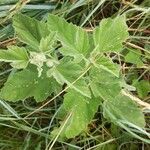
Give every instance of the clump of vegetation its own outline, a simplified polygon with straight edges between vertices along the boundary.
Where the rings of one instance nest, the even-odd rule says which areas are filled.
[[[2,149],[12,149],[16,148],[23,149],[121,149],[140,149],[142,142],[147,150],[150,142],[148,115],[150,108],[148,103],[150,86],[149,79],[149,59],[148,16],[149,8],[143,7],[147,1],[140,4],[136,2],[117,1],[111,2],[103,0],[101,1],[90,1],[86,2],[78,1],[57,2],[51,3],[54,10],[48,14],[52,7],[45,10],[50,3],[38,1],[42,4],[40,8],[31,13],[28,9],[38,4],[37,1],[31,1],[30,5],[27,1],[21,1],[14,5],[12,11],[9,16],[2,16],[1,23],[7,26],[2,28],[0,58],[2,71],[1,76],[2,79],[1,84],[0,98],[1,110],[1,120],[0,127],[3,130],[0,142]],[[59,15],[63,15],[70,20],[67,21]],[[26,11],[21,12],[26,5]],[[13,39],[7,39],[8,37]]]

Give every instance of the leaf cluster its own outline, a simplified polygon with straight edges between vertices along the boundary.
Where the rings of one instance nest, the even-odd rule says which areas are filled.
[[[125,16],[118,16],[114,18],[103,19],[100,23],[99,26],[94,29],[93,33],[88,33],[82,28],[71,23],[69,23],[64,19],[54,15],[49,15],[46,22],[44,22],[33,19],[21,14],[16,14],[13,19],[13,26],[20,41],[27,45],[23,47],[12,46],[5,50],[0,50],[0,61],[9,62],[15,71],[10,74],[8,79],[4,86],[0,92],[0,98],[5,100],[14,102],[32,97],[38,102],[40,102],[47,99],[50,95],[59,93],[64,85],[66,85],[66,93],[64,96],[64,100],[59,113],[67,116],[71,114],[65,126],[61,123],[60,128],[56,129],[52,132],[52,135],[56,135],[63,126],[64,128],[60,136],[62,137],[71,138],[86,130],[87,126],[92,120],[100,105],[103,109],[104,117],[115,123],[124,121],[129,122],[135,126],[144,128],[145,124],[144,116],[139,107],[128,97],[123,95],[121,91],[126,89],[126,83],[120,71],[120,65],[113,62],[113,58],[110,57],[110,53],[119,53],[123,48],[123,42],[129,37]],[[58,52],[64,56],[61,60],[58,53]],[[62,45],[56,50],[58,43]]]

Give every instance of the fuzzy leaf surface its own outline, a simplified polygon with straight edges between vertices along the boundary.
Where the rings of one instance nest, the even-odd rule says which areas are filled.
[[[20,39],[21,40],[28,45],[35,51],[39,51],[39,47],[40,41],[43,37],[44,38],[49,35],[50,32],[47,30],[47,26],[46,23],[39,21],[35,19],[34,19],[22,14],[18,14],[13,17],[13,27],[14,27],[17,34]]]
[[[100,97],[104,99],[105,100],[109,98],[109,97],[113,97],[117,95],[121,92],[121,87],[122,79],[120,78],[118,78],[112,74],[111,74],[108,72],[102,69],[101,70],[96,68],[94,68],[90,70],[90,75],[91,79],[90,84],[91,89],[95,97]]]
[[[131,100],[131,99],[126,96],[120,94],[114,98],[112,97],[108,100],[104,102],[103,109],[105,118],[109,119],[110,120],[115,123],[116,122],[121,120],[126,121],[143,128],[145,127],[145,122],[144,115],[141,110],[137,105],[136,103]],[[115,120],[114,120],[112,116],[116,117],[115,118]]]
[[[64,55],[67,55],[75,57],[77,55],[86,55],[88,52],[90,45],[89,47],[89,43],[88,34],[81,28],[72,24],[73,23],[69,23],[64,19],[54,15],[49,15],[48,20],[48,26],[50,31],[55,31],[57,33],[57,37],[60,42],[62,42],[64,48],[62,52]],[[65,51],[66,48],[66,53]],[[63,52],[64,50],[64,53]]]
[[[109,19],[104,19],[101,21],[99,26],[95,29],[93,37],[94,39],[95,47],[99,46],[98,47],[98,50],[101,52],[108,52],[112,51],[117,52],[121,50],[123,46],[122,45],[123,42],[127,39],[129,35],[128,34],[128,26],[126,24],[126,20],[124,16],[119,16],[114,19],[108,18]]]
[[[28,64],[29,60],[28,54],[25,48],[23,47],[12,46],[7,50],[0,50],[0,61],[9,62],[10,62],[12,67],[19,69],[26,68]]]
[[[114,63],[113,63],[111,59],[102,55],[94,62],[93,61],[94,66],[99,69],[102,69],[112,74],[117,77],[119,77],[119,74],[120,70],[119,65],[118,65]]]
[[[9,77],[3,88],[1,90],[0,94],[0,98],[5,100],[15,102],[21,100],[25,100],[25,99],[30,97],[34,97],[37,102],[39,102],[45,100],[51,93],[55,92],[55,89],[57,89],[58,85],[55,81],[55,80],[51,78],[47,78],[47,76],[43,73],[41,77],[38,77],[38,74],[36,70],[24,69],[24,70],[17,72],[9,76]]]
[[[55,78],[58,83],[63,85],[65,83],[73,89],[85,96],[90,98],[91,96],[91,94],[88,86],[84,78],[85,77],[80,77],[83,73],[83,68],[79,65],[76,63],[75,62],[63,59],[64,60],[61,60],[59,65],[52,69],[53,70],[49,72],[51,75],[51,72],[54,78]],[[75,80],[76,82],[73,85],[73,83]]]
[[[83,131],[86,130],[87,126],[92,120],[97,110],[100,103],[100,100],[95,98],[90,99],[83,96],[75,91],[71,90],[70,89],[66,95],[65,93],[64,102],[62,106],[65,111],[72,114],[63,131],[61,135],[59,136],[63,137],[72,138],[74,137]],[[56,134],[60,130],[58,129],[57,129],[52,132]],[[61,126],[60,127],[61,129]]]
[[[43,52],[52,51],[53,49],[53,47],[55,43],[55,35],[56,37],[55,33],[50,33],[49,35],[45,37],[40,40],[39,50]]]

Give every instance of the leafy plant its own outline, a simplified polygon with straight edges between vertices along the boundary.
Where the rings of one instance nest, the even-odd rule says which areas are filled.
[[[145,124],[144,116],[137,104],[128,97],[123,95],[121,91],[124,89],[125,80],[121,74],[119,65],[113,62],[112,58],[109,56],[110,52],[119,53],[123,48],[122,43],[129,37],[125,16],[118,16],[113,19],[110,18],[102,20],[99,26],[95,28],[92,35],[89,35],[85,30],[54,15],[49,15],[46,23],[33,19],[21,14],[19,14],[14,16],[13,21],[13,26],[20,40],[27,45],[24,47],[16,47],[18,46],[8,47],[8,50],[0,50],[0,61],[10,62],[12,67],[19,70],[13,70],[0,93],[0,98],[6,100],[14,102],[32,97],[38,102],[42,101],[52,94],[60,95],[60,89],[65,88],[64,101],[59,112],[66,115],[72,114],[60,134],[61,137],[71,138],[86,130],[87,126],[92,120],[100,105],[103,109],[104,117],[117,124],[122,121],[129,122],[139,127],[144,128]],[[63,125],[61,123],[60,128],[53,130],[53,135],[59,132]],[[61,47],[56,51],[57,43],[61,43]],[[62,60],[59,56],[60,52],[63,56]]]

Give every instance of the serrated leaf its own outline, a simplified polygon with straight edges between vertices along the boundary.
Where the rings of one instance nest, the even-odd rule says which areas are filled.
[[[134,80],[133,82],[133,86],[135,86],[139,97],[142,98],[146,98],[144,97],[148,96],[148,94],[150,91],[150,82],[145,80],[139,80],[141,81]]]
[[[21,100],[25,100],[25,99],[30,97],[34,97],[37,102],[39,102],[45,100],[51,93],[55,92],[55,89],[58,88],[58,85],[56,81],[52,78],[47,78],[46,74],[43,73],[41,77],[38,77],[38,74],[36,70],[34,69],[25,69],[21,71],[15,73],[10,76],[9,77],[7,81],[4,85],[4,86],[1,90],[0,94],[0,98],[5,100],[15,102]]]
[[[117,77],[113,75],[108,72],[101,69],[102,70],[94,68],[90,70],[90,79],[91,77],[90,86],[92,91],[95,97],[100,97],[104,99],[105,100],[106,100],[110,97],[113,97],[117,95],[121,92],[122,86],[121,88],[122,82],[123,82],[121,78],[117,78]]]
[[[55,33],[50,33],[49,35],[45,37],[40,40],[39,50],[43,52],[45,52],[49,51],[49,52],[53,50],[53,48],[55,41],[55,35],[56,37]]]
[[[96,60],[97,61],[92,62],[96,68],[105,70],[106,71],[107,71],[117,77],[119,77],[119,74],[120,70],[119,65],[118,65],[114,63],[113,63],[111,59],[102,55]]]
[[[76,136],[86,129],[88,124],[90,123],[96,112],[101,101],[98,99],[94,98],[90,99],[85,97],[81,95],[75,91],[71,90],[69,90],[67,94],[65,94],[64,98],[64,102],[62,106],[65,111],[67,111],[69,113],[71,112],[72,114],[63,131],[60,136],[63,137],[72,138]],[[57,133],[59,130],[60,129],[55,129],[52,134],[57,134]],[[60,127],[61,129],[61,126]]]
[[[60,64],[51,70],[50,70],[48,74],[49,76],[53,75],[53,76],[57,81],[58,83],[63,85],[65,83],[73,89],[85,96],[90,97],[91,97],[91,94],[87,84],[84,78],[79,76],[83,75],[82,74],[83,72],[83,68],[79,65],[72,61],[66,60],[64,59],[60,61]],[[73,83],[75,80],[76,82],[73,85]],[[77,79],[79,78],[80,77],[80,78],[81,79]]]
[[[12,67],[19,69],[26,68],[28,64],[29,60],[28,54],[26,49],[23,47],[12,46],[7,49],[9,50],[0,50],[0,61],[9,62],[10,62]]]
[[[77,51],[77,53],[73,50],[66,47],[62,47],[59,49],[60,53],[61,53],[65,56],[70,56],[74,57],[74,61],[78,63],[82,61],[81,60],[84,58],[80,55],[82,54],[79,54]]]
[[[104,114],[105,118],[106,118],[110,120],[115,123],[117,123],[117,121],[122,121],[120,120],[126,121],[143,128],[145,127],[145,122],[144,115],[141,110],[142,109],[138,108],[137,104],[131,100],[131,99],[126,96],[119,94],[121,95],[115,96],[117,97],[112,97],[112,98],[104,102],[103,107]],[[111,115],[115,117],[115,121],[111,116]]]
[[[20,39],[21,40],[28,45],[35,51],[39,51],[39,47],[41,39],[44,38],[49,35],[50,32],[48,31],[46,23],[39,21],[35,19],[34,19],[22,14],[18,14],[13,17],[13,27],[14,27],[17,34]]]
[[[67,55],[75,57],[77,55],[86,55],[88,52],[90,45],[89,47],[89,43],[88,34],[81,28],[72,24],[73,23],[69,23],[64,19],[54,15],[49,15],[48,20],[48,26],[50,31],[55,31],[57,32],[57,36],[58,40],[62,42],[64,48],[65,46],[66,50],[66,53],[63,53],[63,51],[61,52],[65,55]]]
[[[122,44],[128,37],[129,36],[128,31],[128,26],[126,24],[126,20],[124,16],[119,16],[114,19],[109,18],[107,19],[103,19],[100,23],[99,27],[96,28],[94,32],[93,38],[94,38],[95,47],[98,46],[98,50],[101,52],[108,52],[112,51],[117,52],[121,50],[122,48]]]

